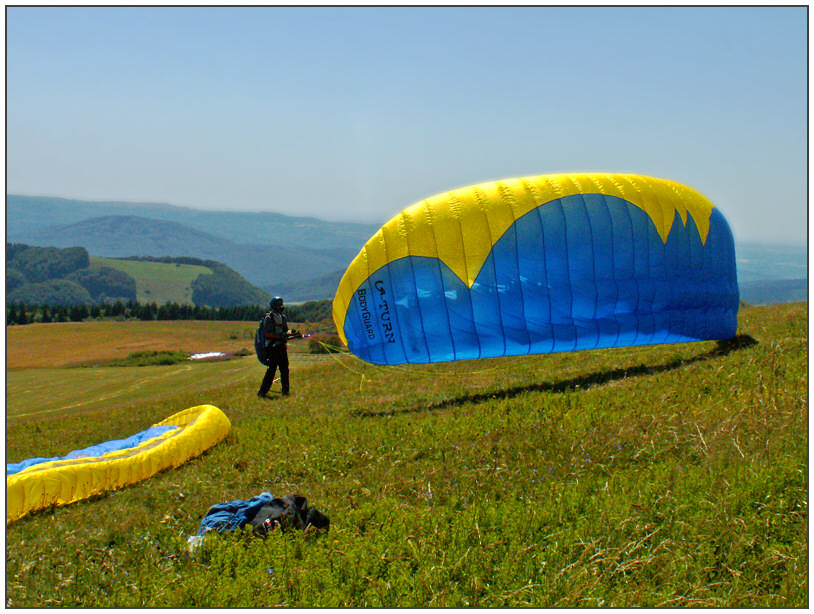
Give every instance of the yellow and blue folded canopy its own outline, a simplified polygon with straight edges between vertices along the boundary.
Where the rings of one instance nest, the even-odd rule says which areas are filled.
[[[226,415],[217,407],[210,405],[200,405],[183,410],[141,432],[126,438],[108,441],[55,458],[38,457],[7,465],[6,501],[7,505],[7,524],[33,511],[52,506],[65,505],[88,498],[108,490],[119,489],[146,479],[161,471],[179,466],[223,440],[229,433],[231,424]]]

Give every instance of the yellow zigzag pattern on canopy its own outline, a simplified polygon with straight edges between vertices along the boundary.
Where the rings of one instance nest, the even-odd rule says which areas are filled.
[[[372,273],[391,262],[407,256],[439,257],[470,288],[493,246],[517,219],[540,205],[571,195],[595,193],[622,198],[645,211],[653,221],[662,241],[666,241],[677,210],[685,227],[688,213],[693,217],[703,244],[708,234],[712,203],[696,191],[673,181],[629,174],[575,173],[536,176],[489,182],[445,192],[412,205],[386,223],[365,245],[346,271],[340,283],[334,302],[334,319],[342,339],[344,318],[354,292]]]

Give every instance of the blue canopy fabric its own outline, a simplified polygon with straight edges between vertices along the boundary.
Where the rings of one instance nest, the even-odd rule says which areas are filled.
[[[271,502],[275,497],[266,491],[248,500],[236,500],[211,506],[202,520],[197,535],[202,536],[206,532],[214,530],[219,532],[230,531],[244,527],[258,512],[264,506]]]
[[[532,178],[481,185],[446,193],[417,204],[392,219],[366,245],[347,270],[334,300],[334,320],[350,351],[366,361],[377,364],[428,363],[478,358],[732,338],[736,332],[739,301],[733,236],[723,215],[703,196],[675,182],[637,176],[589,175]]]
[[[20,462],[7,464],[7,476],[15,474],[32,466],[51,461],[66,460],[85,458],[100,457],[108,453],[137,447],[147,441],[179,427],[175,425],[157,425],[124,439],[113,440],[98,444],[79,450],[73,451],[64,456],[47,458],[41,457],[30,458]]]

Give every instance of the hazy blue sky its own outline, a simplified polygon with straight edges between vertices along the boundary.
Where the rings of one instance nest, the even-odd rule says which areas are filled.
[[[207,209],[264,210],[336,220],[383,222],[408,205],[439,192],[494,179],[569,171],[631,172],[673,179],[699,190],[723,210],[738,240],[807,241],[807,7],[745,7],[521,8],[278,8],[76,8],[7,7],[7,192],[37,195],[161,202]]]

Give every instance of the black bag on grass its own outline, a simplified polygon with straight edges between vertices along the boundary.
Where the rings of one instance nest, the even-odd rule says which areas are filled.
[[[275,498],[263,506],[252,519],[250,523],[255,533],[264,536],[270,531],[276,528],[282,531],[294,529],[304,530],[310,526],[320,529],[329,529],[330,518],[314,507],[308,507],[306,497],[295,494],[291,494],[281,498]]]

